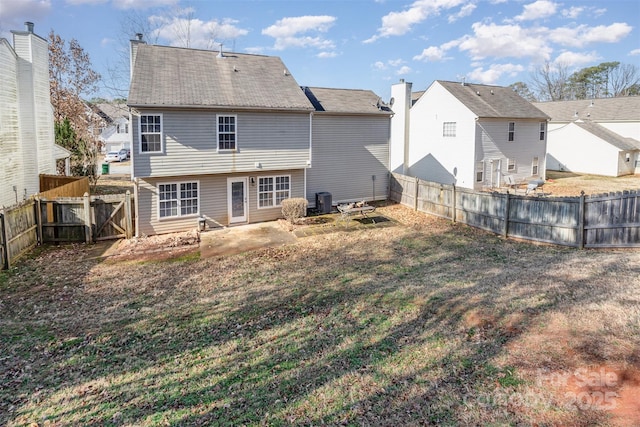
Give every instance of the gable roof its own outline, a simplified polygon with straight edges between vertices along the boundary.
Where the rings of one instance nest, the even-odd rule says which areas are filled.
[[[631,97],[603,98],[590,100],[556,101],[533,103],[536,107],[543,111],[551,117],[551,121],[562,122],[573,121],[577,119],[600,121],[640,121],[640,96],[633,96]]]
[[[313,107],[279,57],[230,53],[225,53],[221,56],[216,52],[212,51],[139,44],[137,49],[129,93],[128,105],[136,107],[189,107],[194,108],[211,107],[246,109],[297,110],[311,111]]]
[[[529,102],[520,96],[509,87],[495,86],[435,80],[477,116],[481,118],[506,118],[521,119],[523,118],[547,120],[548,116]]]
[[[621,150],[627,151],[638,150],[640,149],[640,142],[632,138],[622,136],[596,123],[578,120],[573,123],[588,132],[607,142]]]
[[[378,114],[388,116],[392,113],[387,105],[383,104],[381,98],[373,92],[369,90],[342,89],[338,89],[311,87],[303,87],[303,91],[317,112],[323,112],[353,114]]]
[[[91,104],[92,109],[109,123],[111,123],[117,119],[124,117],[128,119],[129,115],[129,111],[127,105],[124,103],[98,103],[94,104]]]

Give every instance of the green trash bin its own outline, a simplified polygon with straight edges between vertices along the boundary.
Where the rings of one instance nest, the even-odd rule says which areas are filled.
[[[109,173],[109,168],[110,164],[108,163],[103,163],[102,166],[102,174],[104,175],[108,175]]]

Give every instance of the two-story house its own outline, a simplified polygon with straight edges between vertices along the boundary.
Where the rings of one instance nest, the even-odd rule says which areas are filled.
[[[149,235],[195,228],[202,217],[212,227],[258,222],[281,218],[281,200],[294,197],[307,197],[313,207],[316,191],[335,193],[335,200],[384,199],[387,193],[387,170],[383,152],[388,153],[389,123],[390,111],[383,111],[374,94],[365,91],[352,93],[300,87],[279,57],[147,45],[139,38],[131,43],[132,76],[128,103],[131,113],[133,179],[135,184],[138,235]],[[352,134],[368,126],[381,132],[368,141]],[[382,187],[374,194],[372,182]],[[323,164],[333,167],[324,172],[320,171]],[[305,92],[311,96],[320,103],[315,106]],[[343,119],[326,120],[342,113]],[[325,111],[317,110],[323,100]],[[333,164],[326,159],[333,155]]]
[[[522,182],[533,177],[545,179],[544,163],[546,150],[547,124],[548,116],[507,87],[444,81],[436,80],[425,92],[412,97],[411,83],[402,81],[392,86],[392,95],[394,115],[391,126],[391,171],[413,176],[426,180],[478,190],[500,187],[509,182]]]
[[[103,124],[99,136],[102,146],[102,152],[118,151],[124,148],[130,149],[131,141],[129,118],[129,111],[126,103],[119,103],[113,102],[111,103],[99,103],[91,105],[92,109],[101,117]]]
[[[29,196],[39,192],[39,174],[56,174],[56,159],[63,159],[64,171],[64,159],[69,157],[70,153],[55,144],[53,112],[50,99],[48,41],[35,34],[33,23],[27,22],[23,31],[13,31],[13,46],[5,39],[0,39],[0,128],[0,177],[0,207],[13,205]]]
[[[547,158],[546,163],[549,170],[567,171],[610,176],[618,176],[636,173],[640,173],[640,96],[533,103],[535,106],[551,117],[548,131]]]

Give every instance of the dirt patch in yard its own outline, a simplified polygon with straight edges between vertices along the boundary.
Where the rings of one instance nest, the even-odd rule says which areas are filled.
[[[135,237],[131,239],[120,240],[117,244],[112,247],[106,255],[111,262],[132,261],[144,262],[149,261],[159,261],[183,257],[192,254],[197,254],[199,250],[200,238],[200,233],[195,230],[184,232],[172,233],[153,236],[139,237]]]

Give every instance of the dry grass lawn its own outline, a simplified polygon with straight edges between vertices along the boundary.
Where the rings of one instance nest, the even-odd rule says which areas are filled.
[[[403,222],[394,227],[330,233],[298,240],[295,244],[225,257],[201,259],[195,253],[169,260],[117,262],[89,257],[83,245],[42,249],[12,270],[0,273],[0,425],[140,425],[557,425],[637,425],[640,414],[640,250],[583,251],[511,241],[392,205],[376,211]]]
[[[591,195],[629,190],[640,191],[640,175],[629,175],[618,177],[609,177],[597,175],[576,174],[570,172],[546,171],[547,181],[544,186],[544,191],[552,196],[579,196],[582,190],[587,195]]]

